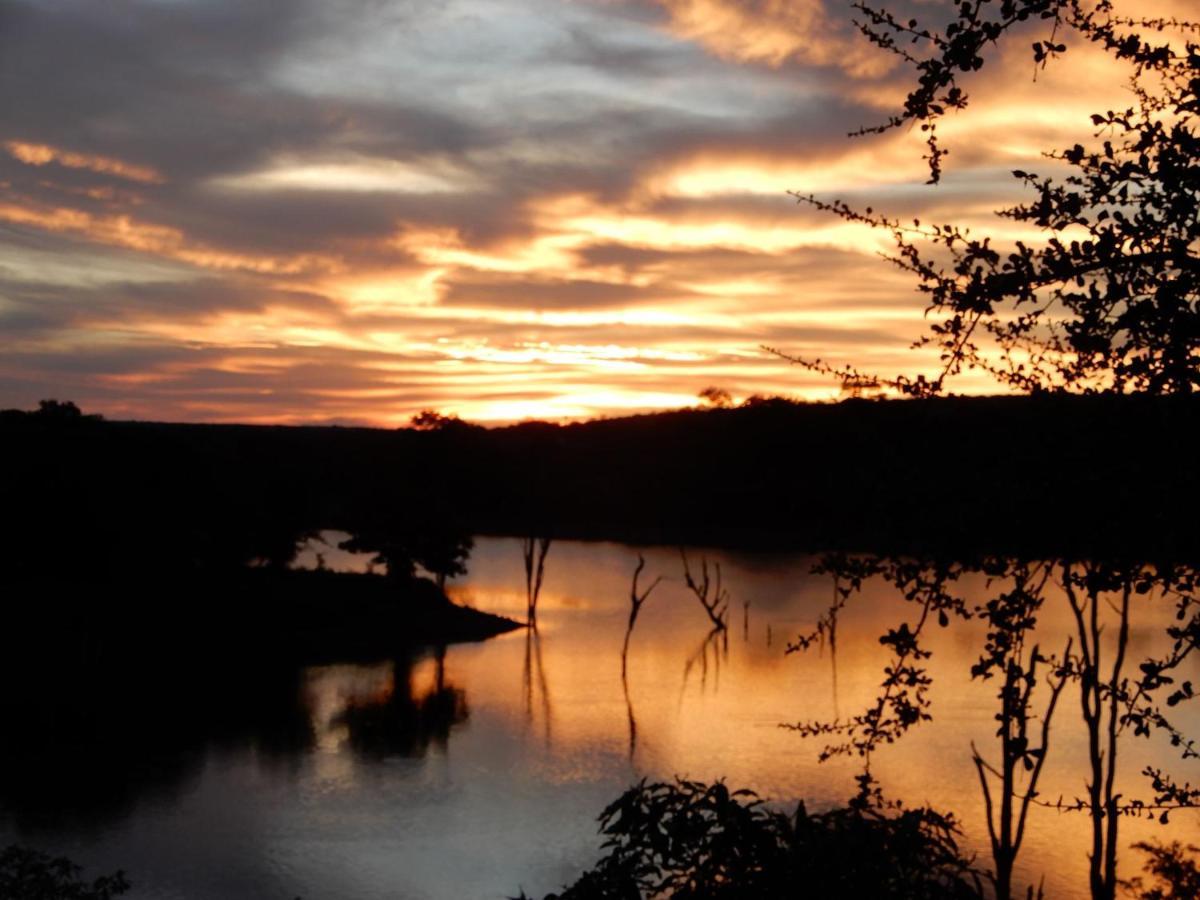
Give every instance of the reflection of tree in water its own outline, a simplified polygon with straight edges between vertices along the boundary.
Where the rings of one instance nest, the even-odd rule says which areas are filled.
[[[729,592],[722,586],[722,574],[720,564],[716,563],[714,567],[715,577],[711,576],[707,557],[702,557],[699,576],[693,576],[686,553],[681,547],[680,553],[683,564],[685,584],[704,609],[713,627],[685,663],[681,693],[681,700],[686,689],[692,670],[698,666],[700,671],[700,683],[702,692],[707,688],[711,654],[714,690],[719,688],[720,665],[728,656],[728,637],[727,618],[730,600]]]
[[[214,665],[194,660],[169,660],[94,649],[89,653],[30,654],[11,646],[0,664],[0,808],[13,817],[19,829],[53,827],[60,822],[99,824],[125,817],[146,797],[172,796],[198,777],[210,753],[253,749],[257,764],[271,767],[290,766],[313,742],[309,720],[298,700],[298,672],[290,666]]]
[[[533,726],[536,716],[536,707],[540,704],[546,745],[550,745],[553,714],[548,688],[548,681],[543,663],[541,639],[535,623],[527,629],[525,647],[522,688],[526,721],[529,726]],[[536,702],[540,696],[540,703]]]
[[[288,776],[317,743],[309,697],[303,687],[303,670],[280,660],[215,664],[205,659],[150,657],[126,646],[48,655],[9,649],[0,664],[0,807],[21,829],[54,828],[60,823],[99,825],[126,817],[148,797],[173,797],[196,780],[214,754],[250,754],[255,764]],[[351,704],[335,721],[347,730],[349,747],[364,753],[418,756],[433,746],[444,747],[453,726],[467,720],[465,693],[447,682],[443,652],[438,654],[429,684],[418,687],[414,676],[419,657],[396,660],[388,690]]]
[[[701,692],[707,691],[710,669],[712,673],[712,680],[714,691],[719,689],[720,671],[722,662],[728,659],[728,633],[726,628],[713,628],[706,635],[685,663],[681,691],[681,699],[686,690],[693,670],[698,668]]]
[[[466,721],[469,715],[465,691],[447,682],[445,668],[445,647],[436,652],[433,682],[426,686],[418,686],[415,676],[416,660],[411,657],[395,660],[389,685],[380,693],[366,700],[351,700],[333,722],[347,729],[347,744],[356,751],[367,755],[421,757],[433,746],[445,750],[453,727]]]
[[[789,651],[807,649],[835,630],[837,614],[869,579],[893,586],[912,613],[879,638],[891,655],[876,700],[858,714],[829,721],[806,721],[789,727],[828,741],[820,756],[855,755],[864,761],[859,802],[875,803],[880,796],[871,777],[871,754],[931,717],[928,635],[933,624],[948,628],[955,620],[978,619],[987,629],[969,676],[994,684],[998,701],[996,743],[989,752],[970,746],[983,797],[994,868],[987,873],[999,900],[1013,896],[1013,874],[1031,808],[1080,811],[1090,823],[1089,888],[1094,900],[1112,900],[1118,886],[1119,821],[1123,817],[1151,817],[1166,825],[1173,810],[1200,807],[1200,790],[1155,767],[1143,769],[1152,792],[1139,798],[1117,776],[1118,759],[1127,738],[1162,735],[1184,760],[1200,757],[1198,746],[1181,729],[1172,708],[1196,696],[1190,681],[1178,682],[1179,674],[1200,644],[1200,572],[1190,565],[1146,564],[1117,561],[1033,560],[993,557],[970,562],[831,555],[816,568],[835,577],[833,602],[814,628],[790,644]],[[1078,696],[1078,713],[1087,737],[1084,797],[1051,803],[1039,796],[1038,779],[1051,748],[1051,727],[1061,693],[1069,686]],[[1130,630],[1135,607],[1152,608],[1155,604],[1172,614],[1161,642],[1140,659],[1131,655]],[[1034,638],[1048,603],[1059,603],[1069,615],[1065,646],[1057,653],[1043,650]]]

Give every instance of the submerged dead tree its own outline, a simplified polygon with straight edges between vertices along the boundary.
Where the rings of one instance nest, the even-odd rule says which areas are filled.
[[[649,596],[662,580],[661,576],[657,578],[643,591],[639,592],[638,579],[645,566],[644,557],[639,553],[638,562],[633,575],[630,593],[630,611],[621,652],[621,678],[626,703],[630,737],[629,742],[631,761],[636,749],[637,728],[627,678],[627,655],[632,634],[640,611]]]
[[[538,600],[543,581],[545,559],[553,539],[546,537],[538,538],[528,537],[521,540],[525,574],[527,598],[527,620],[531,625],[536,622]]]
[[[1011,569],[1012,587],[986,603],[979,612],[989,625],[983,654],[972,669],[972,676],[984,680],[1000,676],[998,723],[999,765],[990,764],[972,741],[971,750],[985,804],[985,814],[994,867],[990,875],[997,900],[1009,900],[1013,895],[1013,868],[1023,842],[1029,811],[1038,795],[1038,783],[1049,751],[1051,725],[1057,703],[1070,674],[1065,661],[1070,659],[1072,643],[1069,639],[1058,661],[1044,655],[1036,643],[1026,651],[1044,601],[1044,591],[1051,572],[1048,564],[1016,564]],[[1049,695],[1038,725],[1033,696],[1038,684],[1039,666],[1048,668],[1052,673],[1048,681]]]
[[[631,637],[641,608],[649,596],[662,580],[662,575],[657,578],[643,591],[639,593],[638,586],[638,579],[645,566],[645,561],[643,555],[639,554],[638,563],[633,575],[630,593],[630,611],[623,643],[621,657],[621,665],[622,679],[625,679],[627,671],[627,654]]]
[[[682,691],[686,690],[689,676],[695,665],[700,664],[702,691],[707,684],[709,665],[709,653],[712,653],[715,675],[719,678],[721,655],[728,652],[728,616],[730,600],[729,592],[723,587],[720,563],[714,563],[711,574],[707,557],[702,555],[699,577],[693,575],[686,552],[681,548],[680,555],[683,563],[685,584],[704,609],[710,621],[712,628],[685,664]]]
[[[1144,769],[1156,795],[1152,801],[1126,798],[1116,781],[1120,738],[1131,726],[1135,736],[1148,737],[1155,731],[1165,733],[1184,759],[1200,758],[1200,749],[1168,719],[1159,702],[1170,708],[1195,696],[1190,680],[1176,687],[1173,674],[1200,645],[1200,614],[1197,610],[1197,572],[1190,567],[1161,567],[1125,566],[1091,562],[1079,564],[1061,563],[1061,583],[1075,623],[1079,649],[1068,662],[1080,687],[1080,707],[1088,738],[1088,796],[1061,808],[1085,810],[1089,814],[1092,836],[1089,858],[1089,880],[1093,900],[1114,900],[1118,886],[1119,820],[1121,816],[1153,816],[1167,824],[1171,811],[1200,806],[1200,789],[1178,784],[1170,775],[1156,768]],[[1172,647],[1164,657],[1141,660],[1135,676],[1127,668],[1132,600],[1156,594],[1175,603],[1175,624],[1166,629]],[[1115,634],[1107,627],[1100,607],[1105,606],[1116,616]],[[1109,664],[1102,636],[1112,634],[1107,650],[1113,657]],[[1173,688],[1162,702],[1157,692]]]
[[[714,575],[710,577],[709,565],[706,556],[702,556],[700,578],[693,577],[686,552],[681,548],[680,553],[683,564],[686,585],[701,604],[716,630],[726,630],[729,599],[728,591],[722,587],[722,577],[720,563],[714,563]]]
[[[932,678],[925,664],[931,653],[924,643],[930,623],[949,626],[953,618],[985,620],[989,630],[971,676],[984,680],[998,676],[1000,762],[993,765],[974,744],[971,749],[984,797],[994,865],[991,875],[997,898],[1012,897],[1012,874],[1032,805],[1089,814],[1093,843],[1089,855],[1089,892],[1093,900],[1115,900],[1120,816],[1154,817],[1165,824],[1172,810],[1200,807],[1200,790],[1150,766],[1143,771],[1154,791],[1153,799],[1131,798],[1117,777],[1122,735],[1129,730],[1136,736],[1164,735],[1185,759],[1200,758],[1200,749],[1167,717],[1167,709],[1196,696],[1190,681],[1176,682],[1176,673],[1200,645],[1200,573],[1192,566],[1149,566],[1055,560],[1035,562],[1007,559],[951,564],[870,557],[828,556],[815,571],[835,574],[835,601],[813,629],[788,646],[792,652],[820,642],[839,612],[868,579],[877,578],[895,588],[916,614],[880,636],[880,642],[893,650],[877,699],[859,714],[830,721],[810,721],[788,726],[806,735],[832,739],[820,756],[859,755],[864,761],[859,802],[878,802],[870,769],[872,753],[930,717]],[[1049,751],[1051,723],[1068,682],[1079,689],[1080,709],[1088,740],[1087,795],[1051,804],[1041,798],[1037,784]],[[1134,669],[1128,658],[1132,603],[1141,596],[1174,604],[1174,622],[1165,629],[1170,649],[1163,655],[1143,658]],[[1074,623],[1073,633],[1060,657],[1045,656],[1033,639],[1049,584],[1060,589]],[[965,575],[986,576],[988,588],[978,595],[957,584]],[[1033,702],[1041,671],[1049,690],[1040,712]]]

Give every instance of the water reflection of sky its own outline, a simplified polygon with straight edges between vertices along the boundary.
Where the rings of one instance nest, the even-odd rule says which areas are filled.
[[[821,744],[779,728],[780,722],[848,715],[871,701],[887,656],[877,636],[908,609],[881,585],[869,585],[839,620],[836,665],[829,646],[786,657],[786,639],[811,626],[831,597],[831,580],[809,574],[811,559],[709,552],[731,594],[729,642],[706,645],[708,617],[684,586],[678,550],[648,549],[642,585],[665,576],[642,610],[629,650],[628,705],[620,677],[620,650],[637,550],[616,545],[561,543],[549,550],[536,638],[523,632],[401,660],[313,667],[303,672],[291,696],[308,719],[303,738],[271,753],[262,739],[208,743],[192,775],[167,792],[147,793],[108,819],[27,828],[22,837],[99,867],[129,870],[137,898],[402,897],[504,897],[518,889],[543,893],[569,880],[598,854],[594,816],[623,788],[641,776],[720,777],[788,803],[802,796],[819,807],[848,798],[857,760],[815,761]],[[875,769],[886,790],[907,801],[953,808],[963,817],[969,844],[985,855],[981,802],[968,748],[973,739],[987,752],[994,742],[994,686],[966,681],[981,638],[978,626],[958,624],[933,635],[934,720],[875,757]],[[1082,815],[1033,810],[1020,868],[1023,879],[1045,873],[1047,897],[1082,897],[1088,823]],[[491,611],[524,616],[524,577],[519,541],[488,538],[477,543],[469,575],[451,588],[456,599]],[[1083,734],[1074,724],[1078,703],[1067,688],[1042,785],[1044,797],[1082,795]],[[1121,765],[1131,793],[1140,793],[1139,770],[1149,762],[1168,765],[1195,783],[1197,763],[1177,763],[1159,742],[1129,742]],[[1200,839],[1196,813],[1176,817],[1169,832],[1133,819],[1121,822],[1128,842],[1148,836]],[[1153,629],[1170,617],[1142,608],[1135,623],[1131,655],[1147,652]],[[1053,599],[1039,638],[1046,647],[1060,647],[1066,633],[1065,609]],[[630,757],[629,711],[637,722],[637,742]]]

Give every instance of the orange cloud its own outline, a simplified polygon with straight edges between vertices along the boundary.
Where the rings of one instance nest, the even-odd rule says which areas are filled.
[[[776,67],[788,62],[835,66],[857,76],[876,76],[889,70],[892,63],[888,57],[859,38],[848,20],[839,21],[830,15],[822,0],[756,0],[749,2],[734,0],[660,0],[670,17],[670,29],[676,35],[702,44],[720,57],[740,62],[754,62]]]
[[[137,221],[125,214],[99,216],[80,210],[62,207],[43,209],[31,208],[12,203],[0,203],[0,220],[33,227],[52,232],[78,234],[96,242],[130,249],[184,262],[204,268],[220,270],[239,270],[271,275],[291,275],[312,271],[336,271],[341,265],[330,258],[313,255],[302,255],[290,257],[256,256],[189,243],[179,229]]]
[[[252,133],[233,162],[188,185],[187,168],[164,164],[181,190],[142,190],[164,179],[150,167],[29,142],[0,143],[20,184],[0,200],[0,220],[142,254],[114,253],[108,281],[144,263],[161,286],[88,288],[105,253],[65,239],[57,252],[0,247],[0,266],[37,282],[10,290],[24,352],[54,351],[67,363],[54,374],[56,389],[110,414],[239,421],[368,421],[394,425],[428,405],[473,418],[573,417],[692,403],[699,389],[715,383],[739,398],[762,392],[829,400],[839,386],[761,352],[762,344],[886,374],[937,371],[936,350],[908,351],[908,342],[925,331],[924,299],[905,275],[873,255],[894,249],[888,234],[794,205],[788,189],[873,207],[890,216],[964,224],[1004,242],[1045,236],[991,214],[1022,194],[1009,169],[1052,166],[1036,153],[1088,136],[1088,113],[1122,102],[1120,75],[1106,55],[1081,46],[1034,79],[1027,41],[1006,44],[979,76],[964,76],[972,107],[938,126],[951,155],[942,186],[927,189],[921,134],[913,129],[841,143],[836,134],[901,103],[913,73],[891,69],[892,57],[860,40],[834,0],[659,0],[665,12],[659,29],[634,41],[582,42],[586,64],[537,81],[526,106],[514,90],[502,117],[472,119],[471,102],[453,106],[454,90],[427,91],[450,110],[400,141],[392,118],[373,128],[369,108],[349,107],[340,126],[302,141],[307,119],[296,120],[294,149],[261,160],[271,145]],[[725,78],[739,85],[737,106],[689,104]],[[984,376],[969,372],[954,387],[963,391],[995,389]],[[700,70],[694,86],[686,72],[658,68],[676,57]],[[605,82],[596,73],[618,49],[619,77]],[[61,303],[41,303],[55,277],[67,282]],[[108,175],[72,184],[56,166]],[[87,351],[98,357],[86,380],[71,380]],[[203,277],[158,259],[221,272]],[[0,369],[27,378],[11,353]],[[657,53],[671,38],[686,44],[674,55]]]
[[[17,141],[8,141],[3,145],[11,156],[23,163],[34,166],[42,166],[53,163],[69,168],[82,169],[115,176],[140,183],[153,184],[163,183],[165,179],[153,168],[129,163],[103,156],[82,154],[63,150],[42,144],[35,144]]]

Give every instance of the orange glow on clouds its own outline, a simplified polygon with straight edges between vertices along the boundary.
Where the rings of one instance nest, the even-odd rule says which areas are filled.
[[[420,194],[453,193],[473,186],[476,180],[472,174],[452,166],[433,164],[424,166],[404,164],[395,160],[361,158],[326,162],[281,161],[270,168],[257,172],[217,179],[214,185],[226,189],[248,191],[275,190],[292,188],[311,191],[387,192]]]
[[[295,274],[318,270],[335,270],[338,264],[327,258],[306,255],[292,258],[258,257],[190,244],[178,229],[137,221],[125,214],[97,216],[81,210],[62,207],[47,209],[34,209],[12,204],[0,204],[0,220],[53,232],[77,233],[93,241],[138,251],[151,255],[186,262],[201,268],[222,270],[237,269],[266,274]]]
[[[146,184],[156,184],[164,182],[162,176],[152,168],[128,163],[110,158],[67,151],[41,144],[35,144],[9,140],[3,145],[12,157],[28,165],[39,166],[55,163],[68,168],[88,170]]]
[[[761,345],[887,374],[937,371],[936,352],[908,349],[925,328],[923,300],[907,277],[878,257],[893,249],[888,235],[798,206],[787,191],[842,199],[905,219],[961,223],[1006,241],[1038,242],[1046,235],[992,215],[1022,196],[1010,169],[1052,170],[1040,151],[1088,140],[1091,113],[1127,103],[1122,70],[1102,54],[1079,46],[1034,79],[1027,43],[1015,42],[971,82],[972,106],[938,126],[950,154],[943,184],[929,188],[919,131],[848,140],[844,134],[895,107],[907,84],[889,58],[857,36],[842,8],[821,0],[662,0],[659,20],[617,15],[605,1],[547,7],[519,36],[497,25],[472,33],[482,51],[454,29],[437,45],[435,17],[411,32],[383,23],[326,35],[347,70],[334,79],[301,50],[284,92],[268,78],[229,89],[207,83],[188,114],[204,120],[184,142],[161,122],[144,120],[145,144],[130,140],[127,151],[88,152],[89,129],[56,141],[33,126],[0,143],[0,219],[16,238],[0,245],[0,405],[32,406],[42,396],[66,396],[107,415],[220,421],[401,423],[424,407],[489,421],[582,417],[694,404],[703,387],[828,401],[839,386],[762,352]],[[546,58],[520,55],[544,26]],[[962,392],[994,389],[973,373],[955,385]],[[270,110],[257,132],[244,93],[254,93],[254,111]]]
[[[879,74],[890,68],[890,60],[858,41],[849,22],[840,22],[831,16],[823,0],[768,0],[750,5],[731,0],[661,0],[670,16],[671,30],[683,38],[702,42],[723,57],[742,62],[759,62],[778,67],[788,61],[838,66],[858,75]]]

